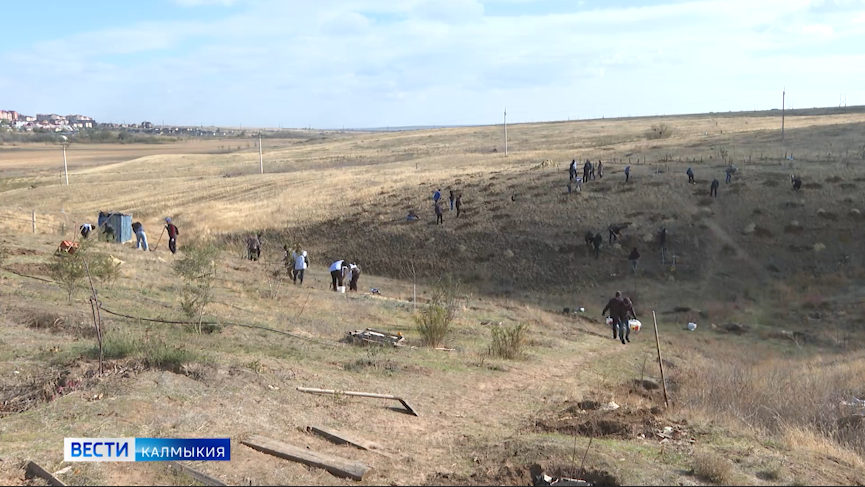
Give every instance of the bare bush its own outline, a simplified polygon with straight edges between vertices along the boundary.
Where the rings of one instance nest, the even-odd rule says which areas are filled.
[[[729,461],[718,453],[701,451],[696,453],[693,458],[692,471],[694,475],[704,480],[715,484],[724,485],[732,485],[732,465]]]
[[[646,138],[650,140],[665,139],[672,137],[673,133],[673,128],[665,123],[660,123],[654,125],[647,131]]]
[[[462,291],[462,283],[449,274],[438,281],[433,291],[432,296],[429,301],[415,318],[417,329],[424,344],[432,348],[440,347],[444,342],[456,317],[459,306],[463,298]]]
[[[526,344],[528,331],[528,325],[524,323],[519,323],[511,327],[507,327],[498,325],[491,326],[492,342],[489,348],[489,355],[496,357],[509,360],[521,358],[525,354],[523,350]]]

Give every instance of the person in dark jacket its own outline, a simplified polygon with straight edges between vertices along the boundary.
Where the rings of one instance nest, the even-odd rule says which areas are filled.
[[[169,239],[168,245],[170,250],[172,254],[175,254],[177,249],[177,245],[176,241],[179,234],[179,231],[176,226],[172,223],[170,218],[165,218],[166,225],[166,229],[168,233]]]
[[[594,180],[595,178],[595,167],[591,161],[587,161],[587,162],[589,166],[589,175],[590,179]]]
[[[461,194],[457,196],[455,204],[456,210],[457,212],[456,217],[460,217],[461,213],[462,203],[461,197],[462,199],[462,195]]]
[[[597,176],[599,179],[603,177],[603,169],[602,162],[600,159],[597,165]]]
[[[585,241],[587,248],[591,248],[592,244],[593,244],[594,236],[593,232],[589,231],[587,231],[584,236]]]
[[[261,240],[262,234],[258,233],[257,235],[253,235],[248,237],[246,242],[247,244],[247,256],[249,260],[257,261],[260,257],[261,249]]]
[[[603,239],[602,235],[600,233],[596,233],[594,237],[592,241],[592,242],[594,249],[596,259],[600,258],[599,257],[599,251],[601,247]]]
[[[353,263],[349,264],[350,273],[349,290],[352,291],[357,292],[358,288],[357,287],[359,276],[360,278],[361,271],[360,267]]]
[[[797,191],[801,188],[802,184],[801,178],[794,176],[796,175],[791,175],[791,181],[793,189]]]
[[[572,160],[572,163],[570,164],[569,171],[569,180],[574,180],[576,176],[577,172],[577,168],[575,160]]]
[[[442,224],[443,226],[443,211],[440,204],[436,201],[434,208],[435,213],[436,217],[436,224]]]
[[[694,173],[692,169],[692,168],[689,167],[686,173],[688,177],[688,183],[690,184],[694,184],[695,182]]]
[[[636,269],[640,258],[640,254],[635,246],[631,252],[628,258],[634,274],[636,273]]]
[[[658,233],[658,244],[662,254],[662,262],[665,261],[666,256],[667,244],[667,237],[668,233],[666,227],[661,227]]]
[[[730,184],[732,179],[733,174],[735,174],[738,170],[736,166],[732,165],[725,170],[726,176],[726,184]]]
[[[115,241],[115,229],[111,224],[106,221],[103,225],[102,235],[106,242]]]
[[[454,191],[450,189],[449,194],[449,200],[450,210],[448,211],[454,211],[455,202],[455,198]]]
[[[622,227],[619,225],[611,225],[608,227],[609,237],[609,246],[616,242],[621,238],[621,233]]]
[[[583,180],[587,182],[589,179],[591,167],[590,163],[587,159],[583,167]]]
[[[140,222],[136,222],[132,224],[132,229],[136,237],[136,249],[143,248],[144,252],[148,250],[148,245],[145,230],[144,232],[143,226]]]
[[[623,344],[627,341],[629,344],[630,329],[629,322],[630,318],[637,319],[637,317],[632,302],[629,297],[624,297],[623,300],[622,311],[622,315],[619,320],[620,325],[619,336],[624,337]]]
[[[624,310],[624,301],[620,292],[618,290],[615,294],[614,298],[610,299],[606,306],[602,312],[602,316],[606,317],[608,316],[612,319],[613,323],[612,322],[613,339],[617,339],[617,332],[620,328],[619,321],[621,315],[622,317]],[[624,344],[624,337],[622,341]]]
[[[627,181],[628,183],[631,170],[631,166],[627,166],[624,171],[624,173],[626,177],[626,183]]]
[[[716,179],[714,179],[711,184],[710,189],[710,196],[713,197],[717,198],[718,193],[719,181]]]

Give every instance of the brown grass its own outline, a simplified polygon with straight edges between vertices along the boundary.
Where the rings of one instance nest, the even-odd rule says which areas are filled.
[[[839,448],[848,448],[861,454],[865,453],[865,432],[844,430],[838,426],[842,415],[839,405],[840,401],[863,395],[861,385],[849,379],[865,373],[865,354],[858,352],[841,357],[815,357],[807,359],[769,358],[746,358],[731,348],[726,352],[718,352],[722,347],[716,347],[713,358],[699,357],[690,362],[689,369],[678,378],[681,389],[679,400],[684,406],[733,419],[753,430],[789,439],[791,435],[803,435],[833,443]]]

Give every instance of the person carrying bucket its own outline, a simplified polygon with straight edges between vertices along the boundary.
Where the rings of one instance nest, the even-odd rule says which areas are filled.
[[[339,287],[343,287],[343,281],[345,277],[343,267],[344,260],[336,260],[329,268],[332,279],[332,285],[331,287],[334,292],[337,292]]]

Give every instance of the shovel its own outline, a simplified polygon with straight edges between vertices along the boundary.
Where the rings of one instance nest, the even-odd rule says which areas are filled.
[[[157,241],[156,245],[152,248],[150,249],[152,252],[155,251],[158,246],[165,231],[165,227],[163,227],[163,229],[158,240]]]
[[[328,390],[312,388],[297,387],[298,391],[307,393],[331,395],[339,395],[374,398],[396,400],[400,402],[404,406],[408,413],[418,417],[420,415],[403,399],[393,395],[370,393],[361,392],[341,391]]]

